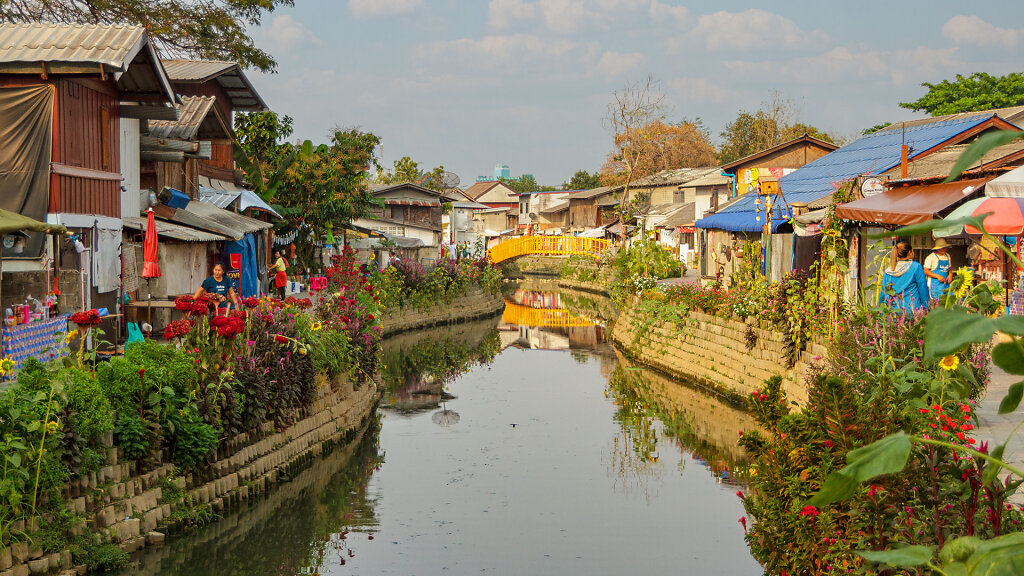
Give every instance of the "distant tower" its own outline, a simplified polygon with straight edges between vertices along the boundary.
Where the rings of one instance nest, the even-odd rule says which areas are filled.
[[[494,169],[494,177],[496,180],[501,179],[510,179],[510,166],[503,164],[497,164]]]

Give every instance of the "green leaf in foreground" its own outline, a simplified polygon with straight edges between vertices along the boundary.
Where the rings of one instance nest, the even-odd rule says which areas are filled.
[[[1007,342],[996,345],[993,349],[991,355],[993,363],[1008,373],[1016,375],[1024,375],[1024,349],[1016,342]]]
[[[1002,467],[991,462],[987,462],[983,475],[983,482],[988,484],[994,481],[998,475],[998,474]],[[1006,447],[1005,443],[994,448],[990,455],[993,458],[1001,461]]]
[[[995,321],[979,314],[971,313],[963,309],[954,309],[938,308],[929,313],[925,320],[925,326],[926,356],[931,358],[956,352],[966,344],[990,341],[997,328]]]
[[[1024,574],[1024,533],[1017,532],[982,542],[967,562],[969,574],[991,576],[1010,576]]]
[[[816,506],[823,506],[852,496],[858,483],[865,482],[879,476],[899,472],[905,467],[912,447],[910,437],[903,432],[899,432],[847,453],[848,465],[843,469],[833,473],[827,478],[821,490],[811,498],[810,503]]]
[[[932,557],[932,550],[924,546],[910,546],[906,547],[880,551],[858,551],[857,554],[869,561],[899,567],[910,567],[921,566],[929,563]]]
[[[1000,403],[999,410],[998,409],[999,414],[1008,414],[1014,412],[1018,407],[1024,395],[1024,382],[1019,382],[1010,386],[1006,394]]]

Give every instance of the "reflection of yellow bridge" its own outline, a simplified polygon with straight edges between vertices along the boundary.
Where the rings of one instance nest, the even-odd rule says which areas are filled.
[[[586,255],[597,257],[610,247],[610,241],[602,239],[573,236],[521,236],[504,241],[487,250],[487,254],[493,263],[497,263],[522,256],[531,255]]]
[[[581,327],[594,326],[598,323],[576,315],[565,309],[533,308],[506,301],[502,319],[504,323],[534,327]]]

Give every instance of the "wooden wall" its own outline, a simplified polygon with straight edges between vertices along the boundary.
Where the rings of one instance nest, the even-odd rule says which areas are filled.
[[[119,122],[118,90],[112,80],[106,81],[62,78],[57,81],[54,140],[52,162],[68,168],[54,170],[51,176],[50,212],[93,214],[121,217]]]

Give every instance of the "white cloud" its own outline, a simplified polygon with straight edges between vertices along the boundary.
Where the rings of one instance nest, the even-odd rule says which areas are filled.
[[[594,26],[606,29],[624,15],[638,12],[648,8],[652,15],[677,17],[685,16],[685,7],[663,4],[656,0],[490,0],[488,7],[490,28],[497,30],[505,30],[523,22],[540,21],[548,31],[563,34],[573,33],[586,26]]]
[[[458,64],[491,69],[504,68],[531,63],[540,64],[567,59],[577,62],[585,61],[593,57],[597,50],[596,45],[591,43],[581,43],[562,38],[549,38],[523,34],[485,36],[478,39],[465,38],[448,41],[438,41],[418,46],[414,52],[420,59],[432,62],[440,61],[446,64]]]
[[[873,51],[856,52],[844,47],[838,47],[819,55],[797,58],[782,62],[758,61],[726,61],[722,64],[738,77],[763,79],[768,78],[784,79],[812,85],[843,80],[869,80],[884,81],[896,85],[927,80],[938,74],[962,67],[962,63],[956,57],[958,52],[957,48],[934,49],[925,47],[897,50],[889,52]]]
[[[652,19],[657,23],[665,23],[677,25],[683,25],[689,20],[689,11],[687,7],[660,3],[658,0],[651,0],[649,9],[649,13]]]
[[[610,51],[603,53],[595,66],[594,71],[598,74],[608,79],[612,79],[626,75],[643,67],[646,63],[647,59],[644,54],[635,52],[631,53],[622,53]]]
[[[674,40],[671,45],[677,49],[690,44],[700,44],[710,51],[744,51],[771,48],[801,48],[825,41],[828,35],[819,30],[805,31],[793,20],[759,9],[750,9],[737,13],[722,11],[700,16],[694,28]]]
[[[316,45],[321,45],[320,39],[302,24],[296,20],[291,15],[284,14],[275,16],[268,27],[262,30],[262,35],[275,52],[288,52],[297,45],[306,42]]]
[[[942,29],[943,35],[958,45],[971,46],[1015,48],[1024,38],[1024,29],[1018,29],[1002,28],[988,22],[975,15],[959,15],[951,18],[945,23]]]
[[[413,12],[424,6],[424,0],[349,0],[348,4],[349,10],[356,18],[366,18],[404,14]]]
[[[720,104],[724,101],[732,98],[736,95],[732,90],[705,78],[697,78],[683,77],[670,80],[666,83],[671,93],[675,96],[674,100],[690,105],[701,104]]]

